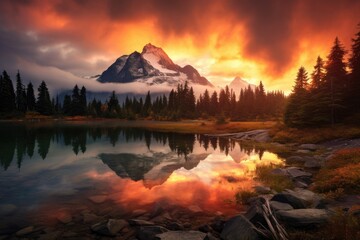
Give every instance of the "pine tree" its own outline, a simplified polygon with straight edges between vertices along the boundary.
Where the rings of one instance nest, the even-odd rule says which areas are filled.
[[[82,115],[86,115],[87,109],[87,104],[86,89],[83,85],[80,91],[79,102],[79,114]]]
[[[108,105],[108,109],[109,113],[113,116],[116,116],[119,112],[120,107],[119,104],[117,97],[115,93],[115,91],[113,91],[111,96],[110,97],[109,101],[107,105]],[[130,104],[129,101],[130,103],[129,99],[127,104],[129,105],[128,107],[130,108]],[[125,98],[128,99],[128,97]]]
[[[324,78],[324,82],[326,93],[323,98],[329,99],[329,118],[332,124],[339,121],[344,117],[344,98],[346,87],[347,80],[346,65],[344,61],[344,56],[346,52],[344,48],[336,36],[333,46],[331,50],[325,67],[326,71],[326,74]]]
[[[31,82],[29,82],[29,84],[27,86],[27,90],[26,95],[27,99],[26,103],[28,112],[29,111],[33,111],[35,110],[36,102],[33,86]]]
[[[305,69],[304,67],[300,67],[300,68],[298,71],[297,76],[295,81],[295,85],[293,89],[293,93],[297,94],[302,93],[306,91],[308,87],[308,74]]]
[[[262,81],[260,81],[260,83],[258,87],[256,88],[255,95],[255,103],[256,115],[259,116],[263,116],[265,113],[266,94],[265,91]]]
[[[228,97],[227,93],[225,89],[221,89],[219,95],[219,106],[221,106],[221,114],[223,115],[227,115],[228,111],[227,112],[228,108],[229,107],[227,107],[230,101]]]
[[[234,93],[232,89],[230,94],[229,111],[229,116],[233,119],[235,119],[236,115],[236,108],[237,104],[236,100],[236,96],[235,91]]]
[[[55,103],[54,110],[56,114],[60,113],[61,107],[59,100],[59,96],[57,94],[55,101]]]
[[[70,96],[66,94],[64,97],[63,104],[63,113],[66,115],[71,115],[71,98]]]
[[[22,83],[19,71],[18,71],[17,75],[16,86],[16,107],[18,111],[25,113],[27,108],[26,103],[26,94],[24,85]]]
[[[38,89],[38,95],[36,105],[36,110],[41,114],[46,115],[50,115],[53,113],[52,104],[50,99],[50,95],[46,84],[44,81],[42,81]]]
[[[169,96],[168,107],[168,111],[171,113],[173,113],[175,110],[176,105],[175,100],[176,102],[175,97],[176,99],[175,95],[176,95],[174,90],[172,89],[170,92]]]
[[[206,89],[204,93],[203,100],[203,112],[207,115],[211,114],[210,113],[210,107],[211,109],[210,100],[210,96],[208,90]]]
[[[319,89],[323,83],[325,75],[324,61],[323,60],[320,56],[318,56],[316,61],[316,65],[314,66],[314,70],[311,75],[311,79],[312,79],[310,88],[313,89]]]
[[[146,96],[144,105],[143,110],[143,115],[146,117],[150,115],[151,107],[152,107],[151,104],[151,99],[150,92],[149,90]]]
[[[359,30],[356,34],[354,39],[352,39],[351,54],[349,61],[350,75],[348,91],[349,92],[348,97],[348,105],[350,108],[351,112],[358,113],[360,113],[360,58],[360,22],[358,25]]]
[[[72,92],[71,101],[71,106],[70,115],[74,116],[77,115],[81,115],[81,103],[79,89],[77,85],[75,85]]]
[[[308,117],[307,122],[308,125],[319,125],[330,122],[329,121],[327,110],[330,103],[328,100],[328,91],[324,83],[325,79],[325,71],[324,62],[320,56],[318,56],[314,69],[311,75],[312,80],[309,89],[309,93],[307,98],[306,103],[303,107],[305,112]]]
[[[186,117],[191,118],[193,118],[195,114],[195,106],[196,100],[194,92],[192,87],[191,87],[187,95],[187,100],[186,113]]]
[[[5,83],[3,79],[3,77],[4,76],[0,75],[0,113],[5,112],[5,95],[4,97],[5,93]]]
[[[297,76],[295,81],[295,85],[289,98],[289,101],[285,111],[284,117],[284,121],[286,125],[293,126],[303,126],[307,124],[306,118],[307,118],[306,114],[304,111],[304,107],[306,103],[307,98],[308,76],[306,71],[304,67],[300,67],[298,71]]]
[[[215,91],[214,91],[211,96],[210,103],[210,108],[209,112],[211,116],[216,116],[214,115],[218,114],[219,109],[218,96],[217,92]]]
[[[3,71],[3,75],[1,79],[0,80],[0,112],[9,113],[13,112],[16,108],[15,94],[13,84],[9,76],[6,71]]]

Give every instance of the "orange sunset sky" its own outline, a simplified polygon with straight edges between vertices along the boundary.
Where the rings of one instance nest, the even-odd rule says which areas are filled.
[[[189,64],[197,68],[200,73],[217,86],[225,86],[237,75],[257,85],[261,79],[268,90],[279,89],[290,92],[298,68],[303,64],[310,73],[319,54],[325,59],[337,35],[346,49],[350,49],[351,39],[358,30],[357,25],[360,21],[360,0],[256,0],[173,0],[106,0],[102,1],[88,0],[0,0],[0,68],[8,70],[13,77],[19,68],[24,77],[34,81],[42,77],[39,73],[47,74],[42,79],[48,80],[50,84],[60,86],[67,76],[80,76],[100,74],[118,57],[136,50],[141,52],[143,46],[149,42],[164,49],[173,61],[181,66]]]

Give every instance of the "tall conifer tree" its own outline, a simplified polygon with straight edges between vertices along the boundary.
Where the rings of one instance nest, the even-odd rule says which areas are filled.
[[[47,115],[51,115],[53,112],[52,104],[50,99],[50,95],[46,84],[44,81],[42,81],[38,89],[38,95],[36,105],[36,109],[40,114]]]
[[[29,84],[27,86],[26,94],[27,102],[26,100],[27,110],[29,111],[33,111],[35,110],[36,102],[33,86],[31,82],[29,82]]]
[[[352,39],[351,54],[349,61],[350,75],[348,91],[349,93],[347,100],[348,98],[348,104],[352,111],[356,113],[360,113],[360,22],[358,25],[359,31],[355,34],[355,38]]]
[[[16,77],[17,78],[16,83],[16,106],[17,110],[24,113],[27,109],[26,102],[26,96],[25,87],[22,83],[21,78],[19,70]]]

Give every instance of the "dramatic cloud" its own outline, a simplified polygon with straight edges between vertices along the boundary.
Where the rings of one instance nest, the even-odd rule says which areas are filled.
[[[175,0],[136,0],[130,1],[108,0],[101,1],[91,0],[2,0],[0,4],[0,67],[8,70],[13,76],[18,69],[27,76],[35,77],[31,81],[48,80],[55,86],[67,86],[67,82],[84,81],[75,76],[93,75],[99,74],[119,56],[141,50],[146,43],[150,42],[163,48],[173,60],[181,65],[191,64],[216,85],[225,85],[237,75],[257,84],[262,79],[268,89],[277,89],[290,90],[298,67],[303,64],[310,72],[317,56],[326,57],[335,37],[338,36],[348,50],[350,45],[350,40],[357,30],[356,26],[359,21],[358,13],[360,2],[356,0],[325,0],[313,1],[307,0],[275,1],[227,0],[222,1],[208,0],[187,1]],[[39,72],[45,72],[50,75],[40,76]]]

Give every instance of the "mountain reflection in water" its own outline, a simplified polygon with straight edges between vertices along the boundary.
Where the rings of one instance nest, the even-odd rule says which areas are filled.
[[[259,149],[252,145],[243,145],[226,138],[210,138],[203,135],[189,134],[163,133],[136,129],[112,127],[95,127],[64,125],[41,126],[24,124],[0,124],[0,188],[3,189],[0,198],[0,204],[14,204],[18,210],[12,215],[22,217],[26,211],[31,215],[41,214],[51,217],[50,211],[55,213],[57,209],[70,209],[67,211],[79,211],[85,207],[90,208],[94,204],[88,199],[94,196],[102,196],[106,199],[102,205],[121,208],[124,214],[128,214],[137,209],[148,209],[159,203],[185,207],[195,205],[204,211],[220,212],[227,214],[237,211],[236,206],[229,203],[238,189],[249,189],[254,185],[255,169],[258,164],[282,163],[282,160],[272,153]]]

